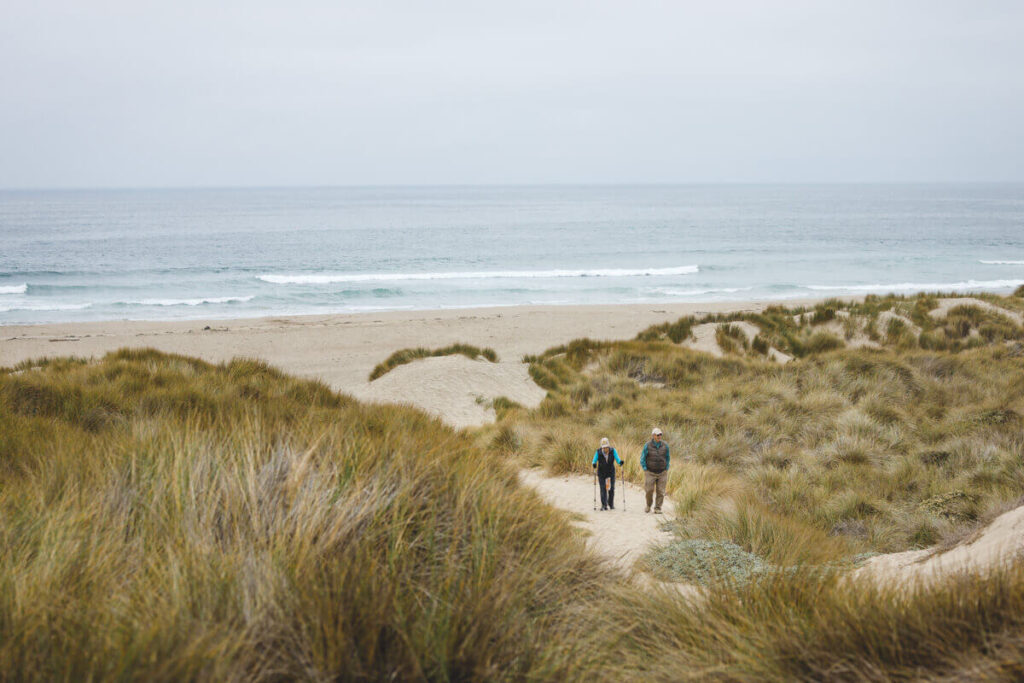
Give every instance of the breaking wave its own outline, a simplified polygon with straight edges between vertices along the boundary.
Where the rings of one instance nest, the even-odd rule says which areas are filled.
[[[667,268],[627,269],[588,269],[566,270],[450,272],[414,273],[321,274],[297,275],[285,275],[267,274],[256,276],[259,280],[273,284],[326,284],[348,282],[401,281],[418,280],[486,279],[505,278],[555,278],[665,276],[694,274],[700,272],[697,264]]]
[[[808,289],[819,291],[862,291],[871,292],[930,291],[963,291],[1013,288],[1024,284],[1024,280],[992,280],[986,281],[969,280],[960,282],[946,283],[903,283],[856,285],[807,285]]]
[[[146,299],[138,301],[124,302],[130,305],[155,306],[195,306],[207,304],[241,303],[250,301],[254,296],[229,297],[189,298],[191,299]]]
[[[21,302],[4,306],[0,304],[0,312],[23,311],[64,311],[81,310],[92,307],[92,303],[76,304],[44,303],[25,302]]]

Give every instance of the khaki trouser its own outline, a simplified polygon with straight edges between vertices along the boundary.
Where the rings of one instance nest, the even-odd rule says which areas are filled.
[[[645,473],[645,483],[646,505],[648,509],[651,507],[653,498],[656,490],[657,495],[655,503],[655,510],[661,510],[665,494],[668,477],[668,470],[658,473],[653,473],[648,470]]]

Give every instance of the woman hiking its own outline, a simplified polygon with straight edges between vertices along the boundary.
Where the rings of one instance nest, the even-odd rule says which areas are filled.
[[[595,452],[592,463],[600,483],[601,510],[614,509],[615,465],[622,466],[623,462],[615,449],[610,447],[609,438],[602,438],[599,447]]]

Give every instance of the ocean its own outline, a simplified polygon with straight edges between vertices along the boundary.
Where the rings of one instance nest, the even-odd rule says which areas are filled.
[[[754,185],[322,188],[0,191],[0,324],[104,320],[207,319],[493,306],[776,300],[850,294],[929,291],[1009,291],[1024,283],[1024,184],[942,185]]]

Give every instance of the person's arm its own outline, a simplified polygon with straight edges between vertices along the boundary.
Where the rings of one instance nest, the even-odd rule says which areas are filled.
[[[666,472],[669,468],[670,464],[670,449],[667,443],[666,445],[666,451],[665,455],[666,463]]]
[[[596,469],[598,461],[599,453],[599,448],[594,454],[592,462],[592,467]]]
[[[613,454],[618,465],[622,466],[623,462],[618,453],[616,449],[613,449]]]
[[[647,471],[646,463],[648,452],[648,447],[647,443],[645,443],[641,453],[640,463],[642,470]]]

